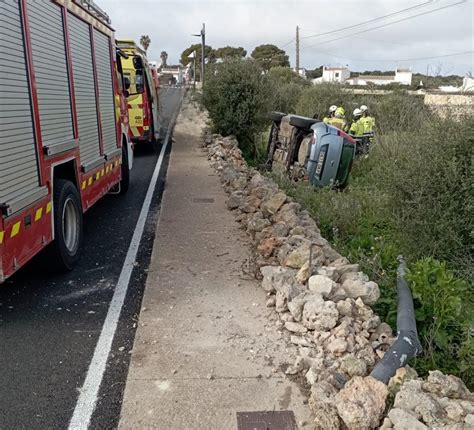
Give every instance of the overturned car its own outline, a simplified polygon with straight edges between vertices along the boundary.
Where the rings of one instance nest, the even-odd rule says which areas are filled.
[[[341,189],[347,185],[351,168],[355,154],[356,142],[351,136],[340,130],[319,120],[305,117],[277,112],[272,112],[268,115],[272,121],[266,155],[266,168],[274,168],[286,171],[293,180],[307,180],[315,186],[333,186]]]

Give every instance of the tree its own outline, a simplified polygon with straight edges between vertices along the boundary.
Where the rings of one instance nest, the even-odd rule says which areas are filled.
[[[215,131],[226,136],[234,135],[238,138],[240,146],[245,150],[250,151],[254,149],[252,144],[256,133],[263,131],[269,124],[266,114],[271,108],[271,90],[268,77],[262,74],[260,68],[253,62],[248,60],[234,59],[218,64],[212,65],[210,71],[207,75],[203,97],[203,102],[209,113]]]
[[[196,52],[195,65],[196,66],[195,75],[196,79],[200,79],[201,60],[202,44],[193,44],[182,52],[180,59],[181,64],[184,66],[188,65],[192,60],[189,56],[195,51]],[[205,58],[207,59],[207,63],[211,63],[215,62],[215,58],[214,51],[211,46],[206,45],[204,53],[205,53]]]
[[[147,35],[142,35],[140,38],[140,44],[143,48],[145,52],[146,53],[149,46],[151,42],[151,40],[149,36]]]
[[[160,54],[161,63],[161,67],[166,67],[167,65],[167,61],[168,55],[166,51],[162,51]]]
[[[307,78],[309,79],[313,79],[321,77],[323,72],[323,66],[321,66],[312,70],[307,70],[306,75]]]
[[[251,56],[258,65],[266,72],[271,68],[277,66],[290,66],[289,58],[285,51],[272,44],[265,44],[257,47],[252,51]]]
[[[224,60],[234,58],[242,58],[246,56],[247,55],[247,51],[242,47],[234,47],[228,46],[220,48],[219,48],[215,50],[215,57]]]

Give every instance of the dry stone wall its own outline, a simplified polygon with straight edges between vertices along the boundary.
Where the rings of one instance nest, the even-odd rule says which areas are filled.
[[[433,371],[425,382],[409,367],[399,370],[388,386],[368,376],[375,364],[385,353],[395,340],[391,328],[378,317],[370,307],[380,298],[379,286],[362,272],[357,264],[352,264],[335,250],[321,235],[317,224],[303,208],[284,193],[273,181],[247,166],[235,138],[213,135],[206,131],[203,137],[203,144],[211,164],[218,174],[225,190],[228,194],[227,207],[235,213],[236,219],[251,237],[255,248],[255,273],[267,295],[266,305],[278,312],[281,327],[290,332],[290,341],[299,348],[298,358],[286,370],[287,375],[303,375],[310,389],[309,405],[315,417],[314,428],[327,430],[348,428],[361,430],[377,428],[412,429],[473,429],[474,400],[472,395],[458,378]],[[394,404],[387,416],[387,400],[396,394]]]

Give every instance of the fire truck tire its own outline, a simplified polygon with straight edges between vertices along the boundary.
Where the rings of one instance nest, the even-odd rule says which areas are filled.
[[[79,259],[83,236],[83,224],[82,209],[80,197],[76,187],[72,182],[67,180],[57,179],[54,185],[54,194],[53,198],[54,212],[54,217],[53,221],[54,225],[55,239],[51,247],[50,263],[54,265],[53,269],[62,271],[71,270],[74,268]]]
[[[120,194],[124,194],[128,191],[129,187],[130,177],[130,172],[129,168],[128,155],[126,146],[122,146],[122,156],[121,173],[120,190]]]

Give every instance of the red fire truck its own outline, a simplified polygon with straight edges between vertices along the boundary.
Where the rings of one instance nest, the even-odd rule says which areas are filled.
[[[58,269],[72,269],[79,258],[83,233],[82,221],[84,212],[108,192],[123,193],[128,189],[129,171],[133,162],[132,148],[128,136],[128,116],[120,57],[125,55],[115,48],[114,33],[107,15],[91,0],[10,0],[1,2],[0,16],[0,283],[10,276],[44,248],[53,255],[47,263]]]

